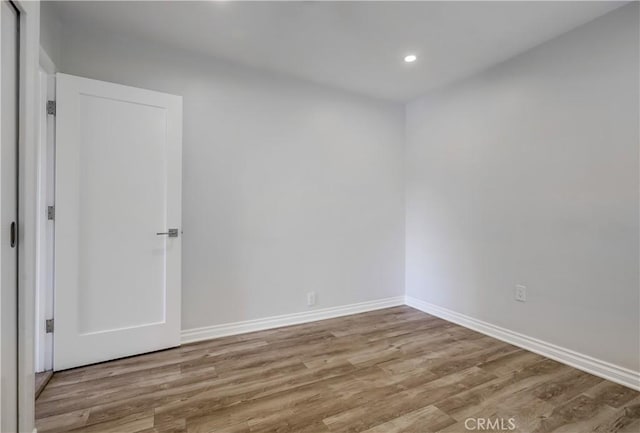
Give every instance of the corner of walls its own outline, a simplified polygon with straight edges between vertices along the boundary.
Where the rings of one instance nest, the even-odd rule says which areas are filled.
[[[47,74],[51,75],[57,73],[57,68],[55,63],[53,62],[48,54],[42,46],[40,46],[39,59],[39,65]]]
[[[407,225],[407,211],[408,201],[407,197],[408,189],[408,175],[407,162],[408,153],[407,149],[408,141],[408,128],[407,119],[408,109],[410,101],[405,101],[402,105],[403,126],[402,137],[402,180],[403,184],[402,201],[402,220],[404,236],[403,241],[403,254],[402,258],[403,268],[402,292],[405,299],[407,295],[407,240],[408,236]]]

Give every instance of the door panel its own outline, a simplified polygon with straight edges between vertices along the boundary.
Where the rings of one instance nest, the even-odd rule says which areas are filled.
[[[171,237],[156,234],[181,226],[181,97],[62,74],[57,74],[56,153],[55,297],[54,369],[58,370],[179,345],[181,236]]]
[[[12,237],[17,241],[17,174],[18,123],[19,13],[7,0],[0,3],[0,33],[1,53],[0,86],[1,115],[0,134],[1,138],[0,158],[0,256],[1,290],[0,294],[1,342],[1,388],[0,392],[1,408],[1,417],[0,432],[17,432],[17,301],[17,244],[12,245]],[[11,230],[12,224],[16,231],[13,236]]]
[[[81,94],[79,98],[79,134],[83,138],[79,153],[80,178],[79,193],[81,203],[80,216],[78,221],[80,249],[78,272],[80,290],[78,330],[84,334],[164,322],[164,310],[166,239],[154,233],[167,227],[166,212],[166,173],[167,157],[165,139],[166,112],[164,108],[110,99],[101,96]],[[130,296],[135,286],[137,296],[146,302],[121,302]]]

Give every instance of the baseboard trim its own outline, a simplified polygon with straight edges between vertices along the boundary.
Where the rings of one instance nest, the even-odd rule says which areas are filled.
[[[640,391],[640,372],[635,371],[606,362],[581,353],[577,352],[495,325],[456,312],[406,295],[405,304],[424,312],[506,342],[589,373],[636,390]]]
[[[376,310],[395,306],[404,305],[405,300],[404,296],[395,297],[382,299],[335,307],[306,311],[308,312],[303,312],[264,318],[198,328],[189,329],[181,331],[181,343],[184,344],[207,340],[227,336],[242,334],[256,331],[276,328],[333,318]]]

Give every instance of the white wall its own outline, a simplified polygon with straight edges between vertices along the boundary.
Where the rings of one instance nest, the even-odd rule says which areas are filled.
[[[54,68],[59,63],[62,51],[61,43],[62,23],[58,15],[55,10],[55,6],[54,2],[48,1],[43,1],[40,5],[40,12],[41,16],[40,23],[40,42],[41,48],[47,55],[48,59]]]
[[[61,72],[182,95],[184,99],[183,268],[183,329],[265,317],[308,310],[305,292],[317,291],[317,309],[403,295],[404,291],[404,245],[403,174],[404,107],[258,72],[145,42],[65,26],[61,42],[62,51],[57,64]]]
[[[408,104],[407,108],[406,289],[409,296],[634,370],[640,370],[639,202],[639,93],[638,3],[622,8],[476,76]],[[514,301],[514,285],[520,283],[529,286],[527,303]]]

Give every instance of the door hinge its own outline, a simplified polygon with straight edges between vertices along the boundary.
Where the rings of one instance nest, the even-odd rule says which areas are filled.
[[[47,101],[46,107],[48,116],[49,115],[56,115],[56,101]]]
[[[54,331],[54,319],[48,319],[45,321],[45,325],[46,333],[53,333]]]
[[[47,219],[50,220],[54,220],[55,218],[55,207],[53,206],[48,206],[47,209]]]

